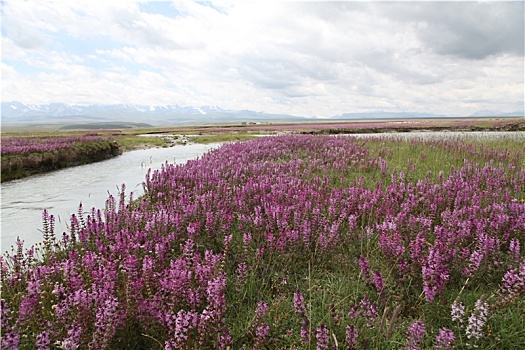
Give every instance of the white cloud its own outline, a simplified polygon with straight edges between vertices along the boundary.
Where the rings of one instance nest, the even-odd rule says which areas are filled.
[[[440,4],[436,3],[287,2],[223,2],[202,3],[185,0],[151,4],[135,1],[25,1],[7,0],[3,17],[2,51],[3,99],[26,102],[115,103],[218,105],[224,108],[264,110],[268,112],[328,116],[349,112],[377,109],[396,111],[406,110],[440,113],[469,114],[481,109],[511,109],[523,102],[523,34],[515,31],[523,25],[523,18],[514,13],[519,4],[496,7],[491,3]],[[495,28],[503,15],[511,19]],[[147,4],[155,7],[149,13]]]

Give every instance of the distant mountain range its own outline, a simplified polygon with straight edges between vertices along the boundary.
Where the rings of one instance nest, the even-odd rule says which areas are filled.
[[[65,124],[123,121],[137,123],[148,123],[152,125],[197,125],[234,122],[293,120],[304,120],[305,118],[290,115],[274,114],[244,110],[237,111],[233,110],[226,110],[216,106],[203,106],[199,107],[172,105],[156,106],[145,105],[123,104],[104,105],[100,104],[88,105],[71,105],[63,103],[55,103],[39,105],[15,102],[2,102],[1,106],[2,118],[2,124],[8,125],[19,124]]]
[[[304,120],[305,118],[281,114],[274,114],[244,110],[238,111],[226,110],[216,106],[203,106],[199,107],[172,105],[160,106],[153,106],[125,104],[104,105],[100,104],[88,105],[71,105],[64,103],[53,103],[42,105],[25,104],[16,102],[2,102],[2,124],[10,125],[17,124],[62,124],[66,123],[73,124],[77,123],[122,121],[140,123],[148,123],[154,125],[197,125],[233,122],[293,120]]]
[[[70,124],[110,122],[146,123],[154,126],[171,125],[201,125],[223,123],[256,122],[283,122],[321,120],[314,117],[308,118],[283,114],[276,114],[246,110],[226,110],[216,106],[202,106],[198,107],[173,105],[147,105],[119,104],[105,105],[101,104],[85,105],[71,105],[63,103],[55,103],[38,105],[34,104],[24,104],[13,100],[13,102],[1,102],[1,121],[3,125]],[[447,116],[430,113],[397,113],[379,111],[364,113],[346,113],[323,119],[332,120],[408,119],[457,117],[459,116]],[[471,115],[476,117],[505,116],[524,116],[524,111],[519,111],[508,113],[503,113],[492,111],[481,111]]]
[[[523,111],[506,112],[488,111],[479,111],[468,116],[454,115],[444,115],[431,113],[409,112],[390,112],[376,111],[378,112],[354,113],[346,113],[333,117],[337,119],[364,119],[368,120],[373,119],[421,119],[444,118],[477,117],[475,118],[490,117],[520,117],[525,116],[525,112]]]

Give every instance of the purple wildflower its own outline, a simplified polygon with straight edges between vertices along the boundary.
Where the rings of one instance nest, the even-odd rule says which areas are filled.
[[[434,349],[443,350],[447,350],[452,349],[455,338],[454,333],[452,330],[445,328],[441,328],[436,336],[436,343],[435,341]]]
[[[300,333],[300,337],[301,339],[305,344],[309,342],[310,336],[310,332],[308,326],[308,322],[303,321],[302,324]]]
[[[67,331],[68,337],[59,343],[60,347],[61,348],[65,350],[75,350],[80,348],[80,339],[82,332],[82,328],[76,323],[74,323]]]
[[[525,258],[521,264],[520,263],[519,271],[512,269],[506,272],[502,280],[502,285],[498,293],[499,297],[498,304],[504,305],[509,303],[519,296],[525,294]]]
[[[48,332],[44,330],[45,331],[43,331],[37,335],[35,344],[38,350],[39,349],[49,349],[50,343],[50,337],[49,332]]]
[[[358,332],[356,327],[353,325],[348,325],[346,328],[346,335],[345,340],[346,338],[347,349],[354,349],[357,345]]]
[[[236,286],[238,289],[242,287],[244,283],[247,273],[247,266],[246,262],[240,262],[237,269],[237,275]]]
[[[95,331],[93,335],[93,339],[89,346],[105,348],[107,347],[114,334],[119,323],[120,316],[118,311],[119,305],[117,298],[113,297],[108,297],[99,307],[96,312]]]
[[[19,349],[20,343],[20,334],[17,332],[4,332],[4,329],[2,329],[2,337],[0,345],[0,348],[5,349]]]
[[[304,298],[301,293],[298,291],[294,293],[293,303],[296,313],[300,316],[306,316],[306,307],[305,303]]]
[[[263,323],[258,326],[257,326],[255,334],[256,336],[256,340],[254,344],[254,349],[257,349],[262,347],[268,338],[270,334],[270,326],[264,323]]]
[[[468,277],[472,277],[474,274],[479,268],[484,257],[484,255],[481,251],[477,250],[474,250],[471,255],[469,259],[470,260],[468,266],[464,269],[463,274]]]
[[[362,275],[367,283],[370,277],[370,267],[367,259],[363,256],[361,256],[359,260],[359,264],[361,271]]]
[[[513,262],[518,262],[520,258],[520,243],[518,239],[516,238],[512,238],[509,246],[510,256]]]
[[[260,301],[257,306],[256,313],[257,318],[259,319],[263,319],[266,315],[267,311],[269,307],[267,303],[263,301]]]
[[[411,324],[407,331],[407,344],[406,349],[409,350],[420,350],[419,344],[422,340],[425,333],[425,327],[424,323],[419,320],[417,320]]]
[[[301,339],[304,343],[308,343],[310,338],[310,321],[308,317],[305,303],[304,298],[300,292],[298,291],[294,293],[293,304],[296,312],[301,320],[301,328],[300,335]]]
[[[380,270],[375,270],[373,278],[376,291],[380,294],[384,287],[384,280],[381,274]]]
[[[221,330],[219,338],[219,344],[222,350],[223,349],[229,349],[231,345],[232,341],[232,338],[230,333],[227,327],[224,326]]]
[[[315,348],[318,350],[323,350],[328,349],[329,343],[329,331],[327,327],[323,324],[321,323],[317,329],[316,330],[317,347]]]
[[[368,295],[366,295],[360,302],[359,306],[361,315],[369,319],[368,320],[367,326],[371,327],[375,321],[375,320],[378,316],[377,305],[373,302],[370,301]]]
[[[429,248],[429,255],[426,261],[422,267],[422,273],[424,281],[424,290],[427,302],[432,302],[437,294],[441,292],[445,284],[449,277],[448,271],[446,266],[443,261],[440,251],[436,248]]]

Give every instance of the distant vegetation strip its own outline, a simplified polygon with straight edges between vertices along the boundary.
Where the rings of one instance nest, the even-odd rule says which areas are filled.
[[[260,123],[256,124],[220,126],[220,125],[201,127],[199,128],[208,132],[240,131],[249,132],[262,132],[266,131],[319,134],[372,133],[403,132],[426,131],[458,131],[462,132],[475,131],[525,131],[525,118],[476,119],[450,120],[446,119],[432,120],[393,120],[371,121],[321,121],[297,123]]]
[[[83,144],[85,145],[94,142],[108,141],[112,139],[102,136],[86,135],[81,136],[70,136],[48,137],[43,136],[33,137],[15,137],[5,136],[1,138],[1,156],[8,155],[26,154],[34,152],[48,152],[63,148],[71,147],[75,145]]]
[[[137,200],[123,190],[117,198],[109,196],[105,207],[85,211],[81,206],[71,218],[68,232],[55,235],[53,215],[43,212],[43,245],[26,249],[20,239],[11,256],[1,259],[2,315],[2,348],[143,349],[525,349],[525,177],[523,141],[500,139],[495,147],[482,141],[436,140],[314,135],[285,135],[227,144],[183,165],[166,164],[161,170],[150,171],[145,180],[145,195]]]
[[[1,137],[1,177],[2,181],[7,181],[28,176],[34,174],[46,172],[66,167],[94,162],[110,158],[116,156],[121,153],[119,144],[112,137],[102,136],[85,135],[81,136],[47,137]]]

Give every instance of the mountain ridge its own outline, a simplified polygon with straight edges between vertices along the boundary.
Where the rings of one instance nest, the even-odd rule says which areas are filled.
[[[326,118],[308,117],[248,110],[232,110],[224,109],[218,106],[182,106],[177,104],[163,105],[117,104],[100,104],[78,105],[63,103],[35,104],[26,104],[16,101],[2,102],[1,106],[2,118],[2,124],[9,125],[38,123],[42,124],[98,122],[105,121],[110,122],[124,120],[137,123],[146,122],[154,125],[203,124],[233,122],[272,122],[328,120],[414,119],[429,118],[450,118],[463,117],[459,115],[444,115],[431,113],[411,112],[390,112],[380,111],[343,113]],[[506,112],[486,111],[478,111],[467,117],[502,117],[521,116],[525,115],[523,111]]]

